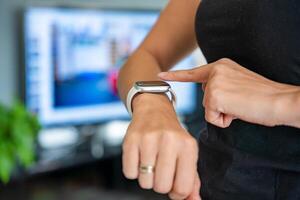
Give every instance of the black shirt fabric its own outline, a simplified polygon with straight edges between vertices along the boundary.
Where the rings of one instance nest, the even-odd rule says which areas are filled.
[[[300,0],[202,0],[197,13],[196,20],[196,33],[199,45],[209,63],[225,57],[233,60],[243,66],[274,81],[300,86]],[[251,154],[279,160],[287,160],[300,163],[300,129],[285,126],[269,127],[244,122],[236,119],[229,128],[224,129],[208,124],[208,136],[210,140],[217,140],[226,146],[240,150]]]

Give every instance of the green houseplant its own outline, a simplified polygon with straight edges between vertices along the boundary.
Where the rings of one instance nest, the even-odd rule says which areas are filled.
[[[35,153],[35,142],[37,134],[40,128],[39,124],[35,116],[26,111],[25,107],[21,103],[17,102],[10,108],[0,105],[0,179],[3,183],[7,183],[9,180],[12,172],[15,167],[19,164],[22,166],[27,167],[31,165],[34,161]]]

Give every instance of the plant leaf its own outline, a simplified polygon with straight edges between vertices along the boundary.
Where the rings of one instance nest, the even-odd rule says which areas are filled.
[[[10,178],[11,173],[15,165],[15,158],[9,146],[2,143],[0,146],[0,177],[3,183],[8,183],[8,182]]]
[[[34,161],[35,155],[35,140],[39,130],[40,126],[37,118],[28,112],[27,111],[22,103],[16,102],[10,110],[2,105],[0,105],[0,178],[4,183],[8,182],[11,174],[16,164],[17,159],[19,159],[21,165],[27,167],[31,165]]]

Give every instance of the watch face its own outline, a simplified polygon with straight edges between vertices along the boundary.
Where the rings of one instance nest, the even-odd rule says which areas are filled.
[[[136,82],[136,85],[140,87],[152,87],[163,86],[167,87],[171,86],[167,83],[163,81],[138,81],[140,82]]]
[[[171,86],[167,83],[163,81],[139,81],[141,82],[136,82],[135,85],[136,89],[140,91],[139,92],[159,93],[164,93],[169,91],[170,87]]]

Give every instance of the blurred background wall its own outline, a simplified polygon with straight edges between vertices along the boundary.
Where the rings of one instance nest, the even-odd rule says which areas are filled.
[[[23,48],[21,35],[22,27],[20,27],[22,18],[22,12],[26,7],[35,5],[48,6],[74,6],[83,7],[106,8],[104,7],[113,8],[150,8],[158,9],[164,7],[168,0],[153,0],[149,1],[137,0],[0,0],[0,92],[0,102],[7,104],[11,103],[16,97],[20,96],[21,90],[20,84],[22,84],[19,80],[22,76],[21,72],[22,66],[22,52]]]

